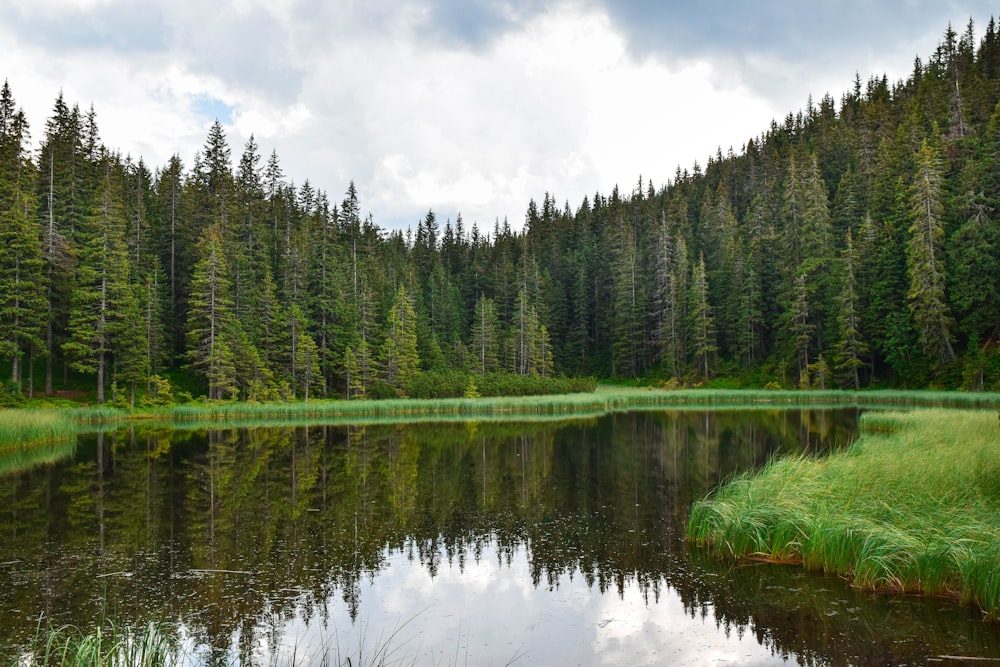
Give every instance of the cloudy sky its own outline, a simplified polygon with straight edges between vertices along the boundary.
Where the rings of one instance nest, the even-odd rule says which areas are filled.
[[[224,123],[236,163],[251,132],[266,155],[276,150],[287,177],[300,185],[306,178],[338,202],[353,178],[363,206],[383,228],[411,226],[431,208],[441,220],[459,215],[487,230],[498,217],[520,226],[528,200],[549,193],[575,208],[586,194],[631,188],[641,175],[658,185],[721,148],[739,148],[771,123],[829,91],[838,100],[857,74],[905,78],[916,56],[931,55],[949,21],[961,32],[972,17],[979,36],[995,8],[986,0],[853,0],[810,2],[711,0],[692,2],[628,0],[64,0],[6,0],[0,4],[0,70],[29,119],[36,146],[60,89],[68,102],[95,108],[104,143],[159,168],[175,153],[190,167],[215,118]]]

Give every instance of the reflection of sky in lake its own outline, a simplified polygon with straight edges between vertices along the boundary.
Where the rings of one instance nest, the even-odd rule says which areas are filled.
[[[347,656],[356,661],[362,645],[361,663],[366,665],[373,652],[388,647],[387,664],[484,665],[716,665],[769,665],[788,664],[758,643],[749,631],[741,637],[716,627],[713,617],[689,616],[674,590],[662,589],[658,602],[650,594],[648,602],[636,582],[628,581],[620,596],[615,586],[602,593],[597,585],[590,587],[579,572],[559,575],[557,586],[533,586],[525,548],[516,550],[510,563],[499,561],[495,545],[489,545],[478,562],[469,555],[461,568],[456,557],[450,564],[444,559],[433,579],[427,567],[399,552],[390,554],[378,576],[361,582],[359,622],[353,625],[341,599],[336,596],[327,601],[328,622],[316,617],[306,621],[299,615],[283,624],[276,650],[268,650],[270,631],[262,628],[259,646],[261,663],[283,663],[295,654],[298,662],[322,663],[317,647],[327,647],[331,664],[342,664]],[[309,656],[303,655],[303,647],[311,647]]]

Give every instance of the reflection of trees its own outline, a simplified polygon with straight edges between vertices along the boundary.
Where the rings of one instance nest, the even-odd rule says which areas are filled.
[[[691,616],[713,617],[717,626],[734,633],[752,633],[760,644],[785,658],[792,654],[801,665],[878,665],[925,664],[930,657],[945,655],[1000,657],[1000,636],[993,625],[972,620],[974,612],[942,600],[916,597],[878,596],[854,589],[837,577],[825,577],[804,572],[801,568],[720,561],[695,553],[692,557],[697,567],[691,570],[692,576],[675,578],[672,582]]]
[[[668,587],[678,590],[691,610],[713,608],[720,622],[771,634],[771,646],[803,652],[802,646],[768,626],[758,600],[728,574],[718,588],[696,588],[681,538],[690,503],[736,472],[761,465],[777,452],[796,451],[803,442],[815,451],[849,440],[854,416],[819,416],[808,411],[769,410],[756,412],[670,412],[618,415],[561,424],[460,423],[350,427],[319,426],[197,432],[127,429],[82,443],[78,462],[27,473],[2,490],[0,561],[18,561],[16,567],[0,566],[0,608],[23,610],[2,632],[17,641],[31,637],[40,611],[56,621],[87,625],[104,613],[120,622],[140,623],[149,616],[185,622],[199,644],[226,656],[232,637],[239,636],[237,651],[246,659],[257,641],[278,642],[284,621],[296,615],[328,621],[329,601],[340,598],[353,619],[358,616],[363,581],[384,567],[388,553],[404,553],[435,575],[443,565],[463,567],[489,553],[509,563],[518,551],[526,552],[534,585],[557,587],[562,575],[581,576],[591,586],[621,594],[626,586],[637,585],[652,602]],[[782,607],[771,606],[776,622]]]

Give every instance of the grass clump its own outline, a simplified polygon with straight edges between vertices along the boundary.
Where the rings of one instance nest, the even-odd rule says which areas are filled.
[[[39,632],[32,645],[24,650],[16,664],[43,665],[50,667],[162,667],[178,663],[178,649],[176,640],[156,624],[151,623],[142,628],[119,627],[113,624],[106,629],[99,627],[88,634],[73,626],[64,626]]]
[[[933,409],[906,413],[869,413],[861,417],[861,437],[846,451],[821,459],[794,457],[771,462],[764,470],[733,479],[713,497],[694,504],[688,528],[688,538],[720,555],[763,558],[802,563],[809,568],[851,577],[856,585],[867,589],[912,592],[957,597],[965,603],[980,606],[991,619],[1000,619],[1000,430],[995,412]]]
[[[78,430],[77,424],[67,411],[53,410],[12,409],[0,409],[0,451],[16,449],[28,443],[47,443],[70,440],[76,437]]]

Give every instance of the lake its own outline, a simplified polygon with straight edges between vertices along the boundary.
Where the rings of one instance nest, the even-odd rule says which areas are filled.
[[[796,567],[716,560],[684,542],[690,504],[733,475],[758,468],[777,455],[822,455],[847,445],[856,434],[857,410],[769,410],[651,411],[554,422],[459,422],[235,429],[212,431],[131,428],[83,437],[69,458],[0,477],[0,664],[9,664],[46,623],[91,629],[105,618],[120,627],[144,627],[152,620],[177,639],[185,665],[345,664],[528,665],[714,664],[763,665],[924,664],[945,655],[1000,659],[1000,625],[981,622],[981,614],[947,600],[862,593],[841,580]]]

